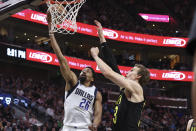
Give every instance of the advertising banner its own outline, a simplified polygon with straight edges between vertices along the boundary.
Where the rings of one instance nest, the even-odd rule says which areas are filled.
[[[165,37],[161,36],[150,35],[135,33],[120,31],[104,28],[103,27],[104,35],[106,38],[118,41],[121,41],[129,43],[134,43],[146,45],[160,46],[167,47],[174,47],[185,48],[188,40],[188,38],[169,37]],[[26,9],[13,15],[12,16],[12,17],[29,21],[45,25],[47,25],[46,16],[46,14],[35,11],[33,11],[29,9]],[[81,23],[79,22],[77,22],[77,33],[79,33],[87,35],[94,36],[98,37],[97,31],[95,26]]]
[[[183,71],[172,71],[164,70],[150,69],[150,75],[151,79],[159,80],[174,81],[193,81],[193,72]],[[26,49],[26,59],[32,61],[48,64],[55,65],[59,65],[58,59],[57,58],[55,54],[49,53],[44,52],[30,49]],[[85,60],[77,58],[64,56],[68,61],[70,68],[81,70],[86,67],[91,67],[96,71],[94,72],[100,73],[100,71],[96,63],[97,62]],[[124,75],[128,74],[126,73],[133,67],[120,66],[119,65],[120,72]]]

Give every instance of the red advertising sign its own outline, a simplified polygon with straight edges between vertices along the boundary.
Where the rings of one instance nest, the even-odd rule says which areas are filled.
[[[151,79],[159,80],[180,81],[193,81],[193,72],[181,71],[172,71],[162,70],[150,69],[150,73]],[[55,65],[59,65],[58,59],[57,58],[55,54],[39,51],[30,49],[26,49],[26,59],[32,61],[49,64]],[[70,57],[65,56],[65,57],[68,61],[70,68],[82,70],[84,68],[89,66],[93,68],[96,71],[94,72],[100,73],[100,71],[97,65],[94,61],[90,61],[76,58]],[[124,75],[133,67],[120,66],[119,65],[120,72]]]
[[[150,72],[151,79],[159,80],[163,80],[176,81],[193,81],[193,72],[185,71],[173,71],[163,70],[151,69]]]
[[[185,48],[188,40],[188,38],[167,37],[158,36],[141,34],[137,33],[132,33],[128,32],[120,31],[109,29],[104,28],[104,34],[106,38],[114,40],[121,41],[129,43],[136,43],[140,44],[157,46],[172,47],[178,47]],[[34,22],[41,24],[47,25],[46,16],[46,14],[35,11],[29,10],[31,9],[26,9],[11,16],[17,18]],[[83,34],[94,36],[98,37],[97,31],[95,26],[81,23],[77,22],[77,32]]]
[[[43,63],[54,65],[59,65],[58,59],[57,58],[55,54],[51,53],[44,52],[36,50],[28,49],[26,49],[26,59],[32,61]],[[74,69],[78,69],[80,70],[84,68],[89,66],[93,68],[94,69],[96,69],[96,64],[95,62],[81,59],[70,57],[65,56],[65,58],[66,58],[68,62],[70,67]],[[97,70],[97,72],[101,72],[99,71]]]
[[[150,14],[139,13],[139,14],[143,19],[147,21],[160,22],[167,22],[168,24],[169,20],[169,16],[168,15],[164,15]]]

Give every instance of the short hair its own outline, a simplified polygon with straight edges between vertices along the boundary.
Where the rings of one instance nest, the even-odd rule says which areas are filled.
[[[95,78],[95,72],[93,68],[89,66],[84,68],[88,68],[91,69],[93,78]]]
[[[138,67],[139,68],[138,75],[141,75],[141,78],[139,80],[139,85],[140,83],[142,87],[143,86],[150,80],[150,73],[148,69],[143,65],[139,64],[135,64],[134,68],[135,67]]]

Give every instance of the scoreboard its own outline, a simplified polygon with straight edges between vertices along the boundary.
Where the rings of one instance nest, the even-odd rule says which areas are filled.
[[[6,106],[10,105],[14,105],[12,104],[17,105],[18,105],[22,106],[26,108],[28,108],[30,104],[30,101],[26,98],[21,96],[17,96],[10,94],[6,93],[2,93],[0,90],[0,105]]]

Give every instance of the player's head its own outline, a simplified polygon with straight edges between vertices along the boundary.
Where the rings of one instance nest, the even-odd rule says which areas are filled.
[[[150,77],[150,73],[146,67],[140,64],[135,64],[135,66],[129,71],[128,72],[126,75],[126,77],[132,80],[138,80],[139,84],[143,86],[144,85],[149,81]]]
[[[90,84],[92,85],[94,81],[95,72],[94,71],[91,67],[88,67],[84,68],[81,72],[79,76],[79,79],[81,83],[88,82],[92,83]]]

